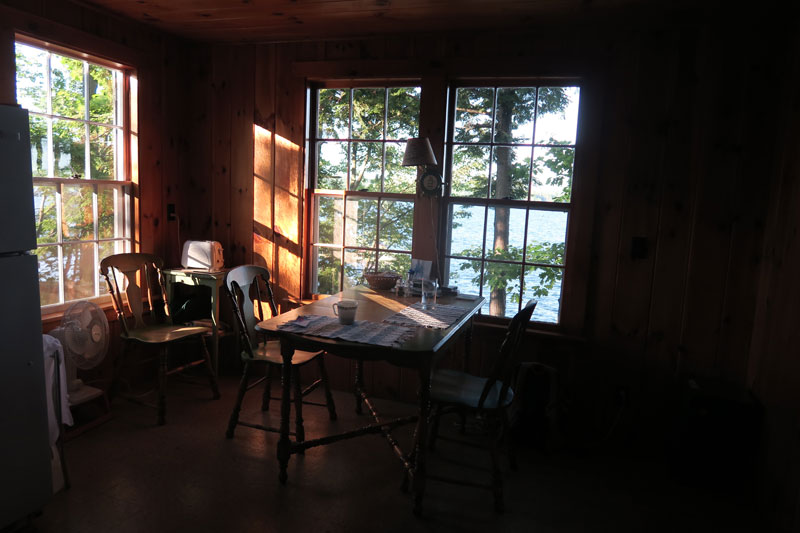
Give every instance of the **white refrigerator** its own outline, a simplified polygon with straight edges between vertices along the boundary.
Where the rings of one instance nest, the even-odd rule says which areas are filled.
[[[41,510],[52,494],[44,369],[37,261],[33,251],[36,247],[28,117],[27,111],[16,106],[0,105],[0,282],[3,288],[0,298],[0,530]]]

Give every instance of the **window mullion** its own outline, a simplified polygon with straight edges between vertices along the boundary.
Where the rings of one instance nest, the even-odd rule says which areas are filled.
[[[63,184],[59,183],[56,187],[56,227],[57,233],[56,237],[58,256],[58,273],[59,295],[59,303],[64,303],[64,285],[63,250],[62,213],[62,206]]]

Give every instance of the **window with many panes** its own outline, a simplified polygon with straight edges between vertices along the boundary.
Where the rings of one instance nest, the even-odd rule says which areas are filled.
[[[83,54],[57,53],[29,42],[16,42],[16,79],[18,104],[29,111],[31,148],[41,303],[49,305],[99,296],[107,291],[100,278],[98,266],[102,257],[131,250],[132,229],[130,161],[129,155],[130,127],[126,102],[132,80],[128,72],[83,58]]]
[[[374,87],[327,87],[314,89],[311,95],[313,115],[310,122],[314,127],[309,142],[312,197],[310,273],[309,286],[311,293],[330,294],[361,283],[363,272],[385,270],[405,273],[410,266],[416,172],[415,168],[401,166],[406,139],[418,136],[420,87]]]
[[[557,85],[523,87],[485,86],[455,86],[449,113],[448,158],[449,195],[445,197],[447,212],[445,259],[446,282],[465,293],[481,294],[487,300],[482,313],[497,316],[512,317],[531,297],[538,300],[534,321],[559,323],[568,226],[572,207],[571,196],[578,121],[579,87]]]

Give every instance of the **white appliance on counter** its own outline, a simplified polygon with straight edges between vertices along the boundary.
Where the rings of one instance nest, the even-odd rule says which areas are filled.
[[[16,106],[0,105],[0,278],[4,287],[0,303],[0,529],[41,510],[52,494],[51,470],[45,385],[37,258],[32,252],[36,247],[28,117],[27,111]]]

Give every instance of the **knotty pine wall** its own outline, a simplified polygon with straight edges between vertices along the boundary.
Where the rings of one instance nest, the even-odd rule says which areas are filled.
[[[369,39],[238,46],[188,43],[81,6],[52,1],[4,2],[0,9],[0,98],[13,96],[9,41],[14,29],[126,61],[137,67],[140,78],[140,196],[141,247],[177,264],[180,242],[190,238],[220,240],[229,265],[254,262],[271,266],[283,309],[303,295],[301,286],[304,195],[303,148],[306,78],[421,77],[426,87],[442,86],[450,77],[576,75],[587,81],[583,96],[592,102],[580,125],[585,135],[581,160],[580,206],[572,222],[582,228],[571,245],[582,250],[572,268],[580,272],[578,314],[569,336],[549,333],[532,334],[525,358],[545,361],[561,370],[561,389],[588,442],[608,428],[614,414],[614,393],[619,386],[628,387],[631,407],[624,411],[616,436],[664,438],[665,420],[675,406],[678,375],[694,374],[752,388],[766,408],[762,444],[760,496],[781,532],[800,528],[798,348],[795,322],[800,251],[796,242],[798,199],[798,65],[798,42],[796,29],[770,23],[769,36],[756,38],[759,14],[744,22],[689,12],[674,17],[620,16],[595,23],[569,22],[524,33],[483,33],[479,35],[403,35]],[[380,395],[412,399],[416,378],[385,366],[368,366],[367,384]],[[470,369],[482,370],[503,332],[495,327],[477,325]],[[346,389],[353,378],[348,362],[328,360],[335,388]],[[443,124],[421,125],[437,146]],[[166,204],[174,202],[180,220],[166,221]],[[632,254],[632,239],[646,243],[644,256]],[[453,353],[446,363],[461,366],[460,354]]]

